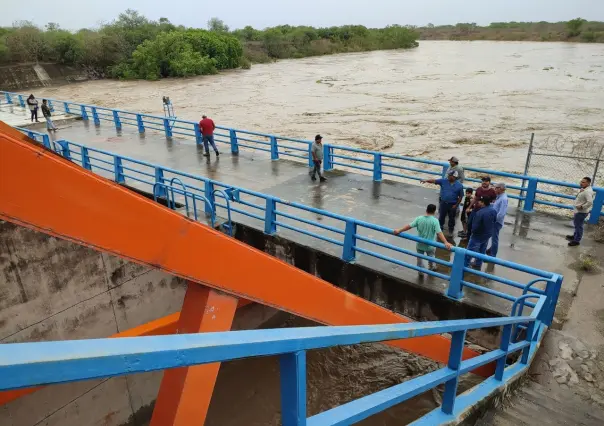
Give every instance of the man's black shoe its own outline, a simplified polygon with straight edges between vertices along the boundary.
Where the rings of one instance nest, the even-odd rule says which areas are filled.
[[[568,243],[568,246],[574,247],[575,246],[579,246],[580,244],[580,243],[576,241],[572,241]]]
[[[572,235],[567,235],[565,238],[567,239],[565,240],[572,241],[574,240],[574,236]]]
[[[215,152],[217,157],[221,154],[217,151]]]
[[[203,156],[206,157],[210,157],[210,154],[208,153],[204,153]]]
[[[320,182],[325,182],[328,180],[326,178],[322,177],[320,177]]]
[[[311,179],[312,181],[316,181],[316,177],[314,176],[312,176]]]

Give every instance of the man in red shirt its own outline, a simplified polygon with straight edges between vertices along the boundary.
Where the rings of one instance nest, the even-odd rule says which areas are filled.
[[[202,115],[202,119],[199,123],[200,128],[202,135],[202,139],[204,146],[205,151],[204,156],[208,157],[210,156],[209,149],[209,145],[210,143],[215,152],[217,157],[219,156],[219,152],[216,147],[214,139],[213,133],[216,127],[212,119],[208,118],[206,115]]]
[[[482,183],[481,186],[476,189],[474,198],[473,199],[466,211],[467,215],[467,222],[468,232],[464,234],[459,236],[463,238],[470,238],[473,220],[474,216],[481,208],[478,202],[481,198],[488,198],[493,202],[497,197],[495,190],[491,185],[491,179],[488,175],[481,178]]]

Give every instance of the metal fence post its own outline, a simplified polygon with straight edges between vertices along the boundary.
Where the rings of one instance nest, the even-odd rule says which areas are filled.
[[[555,311],[561,289],[563,279],[559,274],[554,274],[551,280],[548,280],[546,283],[545,292],[548,299],[548,306],[543,308],[545,312],[544,312],[542,317],[544,322],[547,326],[551,326],[555,315]]]
[[[312,154],[312,143],[310,143],[308,149],[308,163],[310,168],[313,168],[314,166],[314,162]]]
[[[589,218],[588,223],[592,224],[596,224],[600,221],[601,214],[604,209],[604,188],[598,188],[593,188],[595,195],[594,199],[591,213]]]
[[[602,155],[604,151],[604,144],[601,148],[596,160],[596,163],[593,175],[592,180],[593,185],[596,185],[599,168],[601,159],[602,159]]]
[[[81,155],[82,167],[86,169],[91,170],[91,164],[89,155],[88,150],[89,149],[82,145],[81,150]]]
[[[170,120],[166,118],[164,118],[163,121],[165,133],[165,135],[167,138],[171,138],[172,136],[172,130],[170,126]]]
[[[56,141],[56,142],[61,148],[61,155],[68,160],[72,161],[71,160],[71,157],[68,142],[64,140]]]
[[[5,93],[5,97],[8,104],[13,104],[12,98],[11,97],[9,93]]]
[[[93,118],[94,124],[98,126],[99,124],[100,126],[100,120],[96,107],[91,107],[92,114]]]
[[[25,103],[22,95],[18,95],[19,103],[22,108],[25,108]]]
[[[49,149],[51,149],[50,140],[49,135],[45,134],[42,137],[42,142],[45,147]]]
[[[447,175],[447,172],[450,166],[449,164],[444,164],[443,166],[442,164],[441,178],[446,179]]]
[[[113,110],[113,116],[114,122],[116,129],[121,130],[122,126],[118,111],[117,110]]]
[[[305,426],[307,422],[306,391],[306,351],[299,351],[299,352],[284,354],[280,356],[280,377],[281,399],[281,424],[284,426]]]
[[[529,213],[534,211],[534,207],[538,182],[537,178],[528,176],[528,184],[527,188],[525,202],[524,200],[523,212]]]
[[[534,131],[531,135],[526,161],[525,160],[524,176],[527,176],[529,172],[530,165],[532,154],[534,139],[535,134]],[[521,199],[524,195],[524,191],[520,191],[520,198],[518,201],[518,208],[520,208],[522,204],[523,200]],[[524,189],[526,185],[526,179],[524,179],[523,178],[521,187]]]
[[[447,291],[447,296],[454,299],[459,300],[463,297],[463,287],[462,282],[464,277],[465,259],[467,255],[467,250],[460,248],[455,248],[453,262],[451,270],[450,277],[449,285]]]
[[[115,156],[114,159],[114,176],[115,182],[120,183],[124,183],[125,181],[122,164],[122,160],[120,156]]]
[[[136,115],[138,128],[139,133],[144,133],[145,131],[145,129],[141,114],[138,114]]]
[[[446,414],[450,415],[453,413],[459,379],[459,370],[461,363],[465,340],[466,330],[460,331],[454,332],[453,331],[448,363],[448,368],[456,372],[456,376],[445,383],[445,388],[442,401],[442,411]]]
[[[155,167],[155,183],[161,184],[156,187],[158,188],[156,194],[159,197],[166,198],[167,196],[167,191],[165,187],[165,183],[163,169],[159,167]]]
[[[231,153],[236,154],[240,153],[239,152],[238,141],[236,133],[236,131],[230,128],[229,132],[231,148]]]
[[[275,221],[276,221],[276,200],[271,197],[266,197],[265,218],[265,231],[264,229],[265,234],[271,235],[275,233],[277,229]]]
[[[69,104],[68,102],[63,102],[64,108],[66,114],[71,114]]]
[[[356,249],[355,251],[356,241],[357,225],[355,220],[348,218],[346,221],[344,240],[342,259],[347,262],[355,261]]]
[[[279,159],[279,156],[277,138],[271,134],[270,138],[271,152],[271,160],[275,160]]]
[[[55,112],[55,109],[52,101],[50,100],[48,100],[48,106],[51,112]]]
[[[86,106],[84,105],[80,105],[81,116],[83,120],[88,120],[89,118],[86,110]]]
[[[210,202],[205,204],[205,212],[208,216],[214,214],[215,210],[215,204],[214,183],[210,180],[205,180],[204,194],[206,199]]]
[[[373,180],[377,182],[381,181],[382,179],[382,155],[379,153],[375,153],[374,155],[373,170]]]
[[[194,123],[194,129],[196,141],[196,144],[201,145],[203,144],[203,138],[201,130],[199,123]]]
[[[333,160],[332,156],[333,150],[331,146],[327,144],[323,144],[323,154],[324,158],[323,161],[323,165],[324,171],[328,171],[333,169]]]
[[[506,355],[499,358],[496,362],[495,380],[502,381],[506,365],[507,355],[512,334],[513,325],[509,324],[504,327],[502,332],[500,348]]]

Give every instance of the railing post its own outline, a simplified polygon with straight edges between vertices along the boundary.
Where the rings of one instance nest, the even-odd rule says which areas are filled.
[[[324,144],[323,147],[323,155],[324,153],[323,165],[324,171],[328,171],[333,169],[333,160],[332,155],[333,151],[332,147],[328,144]]]
[[[92,114],[93,118],[94,124],[98,126],[99,124],[100,126],[100,120],[96,107],[91,107]]]
[[[312,154],[312,143],[310,143],[308,149],[308,159],[309,167],[312,168],[314,167],[314,162]]]
[[[447,291],[447,296],[454,299],[459,300],[463,297],[463,287],[462,282],[464,277],[465,259],[467,255],[467,250],[460,248],[455,248],[452,267],[451,269],[449,285]]]
[[[81,153],[82,167],[88,170],[91,170],[91,164],[89,155],[88,150],[89,149],[82,145],[81,149]]]
[[[377,182],[378,182],[382,180],[382,156],[379,152],[374,154],[373,175],[373,180]]]
[[[45,134],[43,135],[42,136],[42,143],[45,147],[49,149],[51,148],[49,135]]]
[[[205,196],[211,204],[212,205],[208,205],[208,203],[205,203],[205,213],[208,215],[212,215],[215,210],[215,206],[214,183],[210,180],[206,180],[205,182],[204,193]]]
[[[68,102],[63,102],[64,108],[66,114],[71,114],[69,104]]]
[[[88,120],[89,118],[86,110],[86,106],[84,105],[80,105],[81,116],[83,120]]]
[[[9,93],[5,93],[5,97],[8,104],[13,104],[12,98],[11,97]]]
[[[164,118],[163,121],[165,133],[165,135],[167,138],[171,138],[172,136],[172,130],[170,124],[170,120],[166,118]]]
[[[268,235],[273,235],[277,231],[277,227],[275,222],[276,220],[276,200],[271,197],[266,197],[265,218],[265,228],[264,232]]]
[[[445,414],[450,415],[453,413],[459,379],[459,370],[463,352],[466,333],[466,330],[453,332],[452,337],[448,363],[448,368],[455,371],[456,373],[455,377],[446,382],[442,403],[442,410]]]
[[[528,185],[526,191],[526,197],[524,201],[523,210],[526,214],[534,211],[534,207],[538,182],[538,179],[534,177],[528,177]]]
[[[122,164],[122,160],[120,156],[115,156],[114,159],[114,173],[115,177],[114,178],[116,183],[123,183],[125,182]]]
[[[25,108],[25,103],[22,95],[18,95],[19,103],[22,108]]]
[[[113,110],[113,116],[114,122],[116,129],[121,130],[122,126],[118,111],[117,110]]]
[[[299,351],[299,352],[284,354],[280,356],[280,376],[281,398],[281,424],[284,426],[305,426],[307,418],[306,397],[306,351]]]
[[[346,221],[344,240],[342,259],[347,262],[354,261],[356,256],[356,251],[355,249],[356,245],[356,241],[357,225],[355,220],[348,218]]]
[[[197,145],[202,145],[203,143],[203,137],[201,131],[201,129],[199,123],[194,123],[194,131]]]
[[[52,101],[50,100],[48,100],[48,106],[51,112],[55,112],[55,109]]]
[[[525,340],[531,343],[527,347],[523,348],[520,361],[524,365],[528,364],[529,357],[533,339],[533,336],[538,319],[530,322],[526,330],[526,336]]]
[[[167,198],[167,191],[164,185],[165,183],[163,169],[159,167],[155,167],[155,183],[161,184],[157,187],[157,192],[153,195],[157,195],[157,197],[163,198]]]
[[[55,141],[60,145],[61,149],[61,155],[68,160],[72,161],[71,160],[71,157],[68,142],[64,140],[59,140],[61,141]]]
[[[548,327],[552,324],[555,315],[555,311],[560,293],[562,285],[563,277],[555,273],[550,281],[549,279],[546,284],[545,292],[548,299],[548,306],[542,318],[544,319],[543,321]]]
[[[502,332],[500,348],[506,355],[497,360],[496,363],[495,379],[499,381],[503,381],[503,376],[505,369],[507,360],[507,356],[510,342],[512,335],[513,324],[508,324],[503,327],[503,332]]]
[[[138,128],[139,133],[144,133],[145,131],[145,129],[141,114],[137,114],[136,116]]]
[[[448,164],[444,164],[442,165],[441,178],[445,179],[447,176],[447,172],[449,168],[449,166]]]
[[[271,152],[271,160],[275,160],[279,159],[278,147],[277,138],[271,134],[270,138]]]
[[[238,154],[239,152],[237,134],[236,136],[236,131],[230,128],[229,132],[231,148],[231,152],[234,154]]]
[[[592,224],[596,224],[599,222],[601,214],[604,208],[604,188],[598,188],[593,188],[595,195],[594,199],[591,213],[589,218],[588,223]]]

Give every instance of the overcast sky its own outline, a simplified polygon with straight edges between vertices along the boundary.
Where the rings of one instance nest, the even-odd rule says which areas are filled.
[[[90,0],[86,1],[66,0],[0,0],[0,26],[9,26],[16,20],[30,20],[41,26],[49,22],[57,22],[65,29],[78,29],[84,27],[94,27],[110,21],[127,8],[135,9],[151,19],[166,17],[173,23],[194,27],[205,27],[208,18],[219,17],[233,29],[250,25],[259,28],[281,24],[323,26],[350,24],[360,24],[371,27],[380,27],[390,24],[424,25],[428,23],[443,24],[462,22],[475,22],[479,24],[487,24],[494,21],[565,21],[576,17],[604,21],[604,0],[213,0]]]

